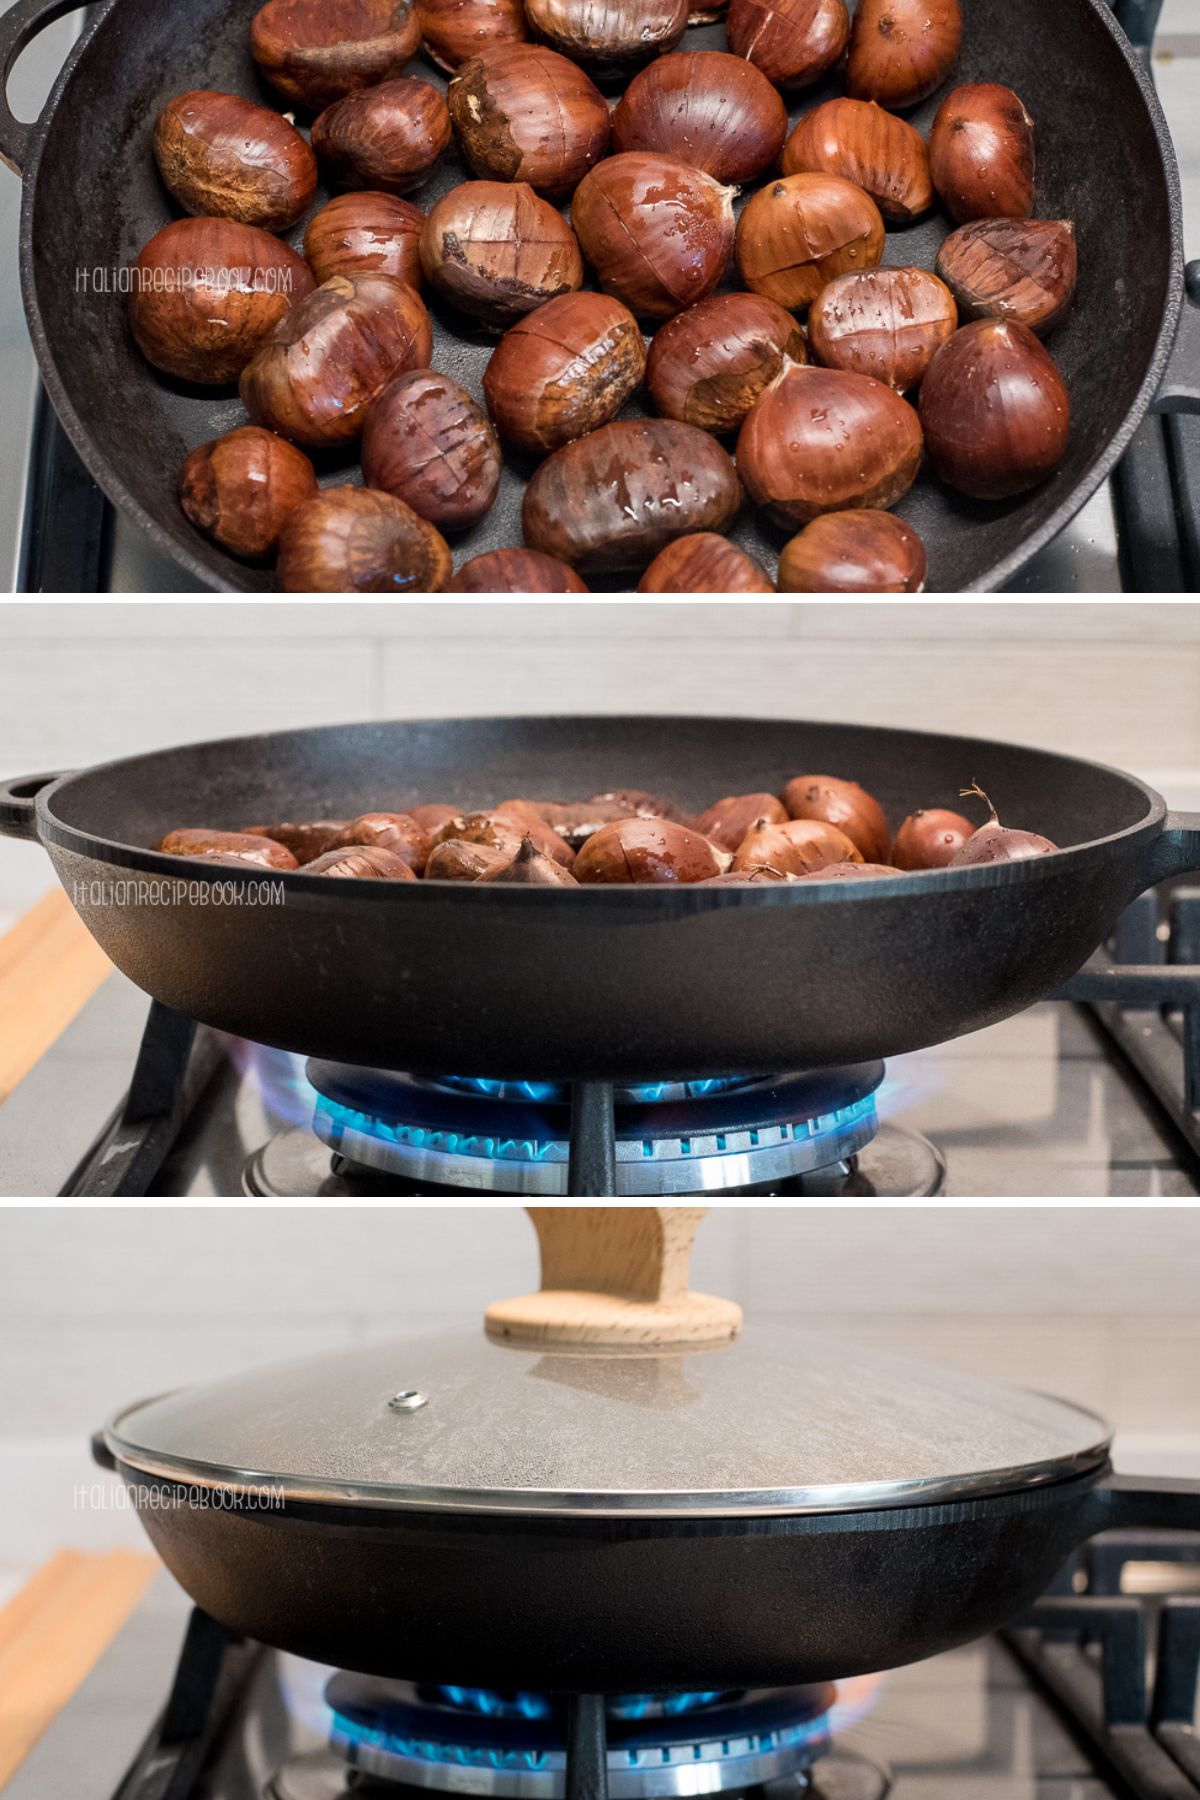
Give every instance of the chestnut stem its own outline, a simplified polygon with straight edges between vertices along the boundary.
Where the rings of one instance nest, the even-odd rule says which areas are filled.
[[[988,807],[990,816],[987,823],[991,825],[998,825],[999,821],[996,809],[988,794],[976,783],[972,782],[970,785],[960,790],[960,797],[980,797]]]

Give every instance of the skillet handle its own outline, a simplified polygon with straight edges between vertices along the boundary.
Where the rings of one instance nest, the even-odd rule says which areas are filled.
[[[1150,846],[1143,891],[1161,881],[1176,875],[1200,870],[1200,813],[1184,813],[1168,812],[1162,833]]]
[[[1110,1474],[1095,1491],[1095,1517],[1089,1535],[1108,1530],[1155,1528],[1177,1531],[1200,1531],[1200,1481],[1192,1479],[1147,1477]]]
[[[0,159],[18,176],[22,176],[29,140],[35,127],[17,120],[7,101],[8,78],[18,57],[30,41],[58,18],[87,4],[87,0],[18,0],[0,17]]]
[[[1162,383],[1151,405],[1151,410],[1160,413],[1200,413],[1200,261],[1192,261],[1186,267],[1184,306],[1175,342],[1169,356]]]
[[[35,775],[15,778],[7,782],[0,780],[0,836],[4,836],[32,841],[38,841],[35,811],[36,796],[45,788],[60,778],[62,770]]]

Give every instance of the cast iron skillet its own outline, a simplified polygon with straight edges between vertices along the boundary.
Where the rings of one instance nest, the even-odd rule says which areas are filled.
[[[233,390],[194,390],[158,377],[133,346],[116,277],[172,212],[150,151],[154,120],[167,98],[194,87],[220,87],[279,105],[260,82],[246,43],[255,0],[104,0],[69,57],[39,120],[29,128],[13,119],[0,93],[0,154],[26,177],[19,261],[30,329],[50,398],[85,464],[109,497],[195,579],[219,589],[269,588],[272,576],[231,559],[193,530],[177,507],[176,482],[186,451],[245,420]],[[1200,318],[1191,306],[1175,346],[1184,295],[1180,190],[1173,149],[1152,87],[1103,0],[967,0],[964,51],[953,80],[1006,82],[1017,90],[1038,122],[1038,214],[1075,220],[1080,248],[1080,284],[1073,315],[1053,336],[1052,348],[1070,384],[1074,417],[1070,454],[1056,477],[1035,492],[998,506],[969,502],[925,477],[897,509],[918,528],[929,553],[931,589],[997,589],[1062,528],[1112,469],[1156,394],[1160,407],[1200,406]],[[500,495],[490,514],[456,546],[457,559],[521,541],[518,509],[531,463],[510,454]],[[466,322],[437,317],[434,362],[479,396],[482,372],[494,341]],[[0,63],[6,75],[21,47],[49,21],[81,0],[19,0],[0,21]],[[930,266],[947,222],[936,214],[914,228],[888,233],[887,261]],[[785,536],[746,508],[732,536],[771,567]],[[418,199],[424,205],[467,173],[451,154]],[[689,32],[687,47],[723,47],[722,28]],[[793,117],[838,87],[801,95]],[[912,116],[927,131],[940,94]],[[339,482],[358,469],[330,462],[324,476]],[[444,84],[444,78],[420,60],[412,70]],[[628,586],[620,576],[598,586]]]
[[[731,719],[576,717],[357,724],[217,741],[136,757],[75,774],[31,776],[0,789],[0,831],[42,841],[86,925],[119,969],[165,1005],[245,1038],[342,1063],[520,1079],[660,1079],[826,1067],[914,1050],[990,1024],[1033,1003],[1078,969],[1137,895],[1165,876],[1200,866],[1200,816],[1166,815],[1162,800],[1133,776],[1076,759],[987,741],[857,726]],[[811,771],[854,777],[879,796],[894,827],[915,806],[960,806],[959,789],[978,780],[1006,818],[1072,848],[1041,859],[862,882],[722,887],[507,888],[495,885],[331,881],[302,873],[281,877],[166,857],[144,848],[172,828],[339,816],[440,800],[483,807],[510,798],[579,798],[616,787],[642,786],[699,809],[725,794],[780,790],[787,778]],[[231,894],[258,900],[277,892],[276,904],[223,904]]]

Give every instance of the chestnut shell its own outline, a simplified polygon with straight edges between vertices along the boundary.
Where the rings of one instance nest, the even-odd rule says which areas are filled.
[[[443,531],[463,530],[483,517],[493,504],[499,485],[502,467],[499,445],[488,419],[468,393],[449,377],[430,370],[416,370],[396,378],[379,391],[367,414],[362,443],[363,483],[395,495]]]
[[[976,827],[963,815],[943,809],[921,809],[908,816],[897,831],[891,851],[894,866],[903,871],[943,867],[951,862],[968,838],[974,834]]]
[[[346,823],[330,845],[331,850],[351,846],[377,846],[402,859],[417,875],[424,869],[432,846],[431,834],[410,813],[366,812]]]
[[[288,848],[275,840],[249,833],[205,828],[181,828],[170,831],[150,848],[167,855],[241,861],[276,870],[296,868],[296,859]]]
[[[425,214],[411,202],[377,190],[357,190],[337,195],[311,217],[304,236],[304,254],[319,284],[336,275],[384,274],[399,280],[418,291],[422,278],[419,241]]]
[[[523,42],[530,36],[522,0],[420,0],[417,8],[426,48],[433,62],[452,74],[467,60],[501,44]]]
[[[930,165],[933,182],[944,204],[959,223],[984,218],[1028,219],[1033,213],[1035,173],[1034,124],[1019,97],[1009,88],[995,83],[976,83],[956,87],[938,109],[930,134]]]
[[[1067,388],[1050,354],[1028,327],[981,319],[963,327],[937,352],[925,377],[920,394],[920,415],[930,461],[937,475],[949,485],[979,500],[1000,500],[1022,493],[1044,481],[1059,467],[1066,453],[1070,428],[1070,403]]]
[[[375,490],[342,487],[324,491],[292,512],[281,534],[277,567],[280,587],[289,592],[439,592],[451,575],[452,562],[448,546],[434,527],[393,496]]]
[[[754,194],[740,215],[736,236],[736,260],[741,278],[749,288],[792,310],[811,305],[827,282],[839,274],[876,267],[882,255],[885,235],[882,217],[870,195],[841,177],[820,173],[800,173],[771,182]]]
[[[526,0],[526,14],[536,33],[567,56],[603,78],[625,75],[650,59],[673,49],[685,32],[689,15],[688,0],[604,0]]]
[[[934,196],[927,146],[917,129],[873,102],[840,97],[825,101],[799,120],[784,145],[781,167],[785,175],[802,172],[823,172],[838,175],[867,191],[888,223],[908,223],[931,208]]]
[[[250,48],[266,79],[291,101],[317,110],[355,89],[372,86],[399,73],[420,47],[420,27],[415,10],[404,0],[266,0],[251,25]]]
[[[286,519],[297,505],[316,494],[317,482],[312,464],[305,454],[284,439],[258,426],[243,426],[192,451],[184,463],[180,483],[180,504],[191,522],[234,555],[250,559],[264,557],[274,548]]]
[[[570,194],[590,168],[607,153],[610,135],[609,105],[582,68],[544,45],[500,44],[462,64],[447,90],[447,101],[459,143],[476,177],[528,183],[540,193],[555,198]]]
[[[722,183],[741,184],[761,174],[779,155],[787,129],[787,112],[781,97],[764,75],[745,59],[720,51],[677,52],[652,62],[634,77],[612,115],[613,146],[617,152],[644,151],[661,154],[694,167]]]
[[[708,840],[696,831],[667,819],[636,816],[607,823],[589,837],[576,856],[572,872],[579,883],[694,883],[722,873],[721,859]]]
[[[554,208],[527,184],[470,180],[439,198],[427,217],[421,235],[421,261],[426,278],[435,289],[464,312],[503,327],[560,294],[581,288],[584,268],[574,233]]]
[[[384,846],[353,843],[328,850],[305,867],[304,873],[337,879],[372,879],[412,881],[417,879],[412,867],[401,857]]]
[[[1020,324],[1042,335],[1054,327],[1070,309],[1077,279],[1077,250],[1073,224],[1068,221],[1014,220],[1000,218],[973,221],[959,227],[941,244],[936,263],[937,275],[950,287],[965,318],[991,317]]]
[[[405,76],[350,94],[328,106],[312,124],[311,143],[324,168],[338,185],[402,194],[426,181],[451,140],[451,122],[445,99],[429,81]]]
[[[608,157],[585,177],[572,199],[571,218],[583,252],[596,271],[602,287],[643,317],[667,318],[705,297],[722,280],[735,241],[731,190],[676,159],[647,152],[627,152]]]
[[[821,290],[808,315],[808,335],[814,358],[822,364],[871,376],[902,394],[918,385],[939,346],[948,340],[958,326],[957,307],[950,291],[939,278],[920,268],[881,267],[836,277]]]
[[[825,513],[812,520],[780,553],[776,583],[778,592],[919,593],[923,588],[926,572],[925,550],[915,530],[891,512],[859,508],[853,511]]]
[[[675,540],[658,553],[638,583],[638,592],[685,593],[770,593],[775,590],[762,567],[744,551],[719,534],[704,532],[690,534]]]
[[[808,360],[804,333],[791,313],[763,295],[747,293],[713,294],[661,326],[650,343],[645,384],[659,413],[717,434],[737,429],[760,394],[780,372],[786,358],[796,362]]]
[[[587,586],[569,566],[555,558],[537,551],[516,549],[504,549],[478,554],[462,565],[444,591],[493,593],[588,592]]]
[[[490,359],[482,381],[487,408],[502,437],[522,450],[543,455],[611,421],[640,382],[646,366],[646,350],[636,319],[621,302],[608,295],[583,292],[558,296],[509,328]]]
[[[903,109],[916,105],[943,83],[957,59],[964,27],[959,0],[860,0],[851,29],[846,75],[848,92],[855,98],[875,101],[888,108]]]
[[[886,864],[891,840],[885,814],[877,800],[859,784],[849,779],[824,775],[802,775],[786,783],[782,798],[791,818],[797,821],[817,821],[835,827],[849,839],[865,862]]]
[[[237,95],[209,90],[194,90],[171,99],[159,114],[154,133],[154,151],[164,183],[187,213],[224,216],[270,230],[282,230],[300,219],[313,202],[318,172],[313,152],[296,129],[277,113]]]
[[[774,85],[787,88],[809,86],[830,70],[841,56],[850,34],[850,19],[844,0],[730,0],[725,32],[730,51],[748,60]]]

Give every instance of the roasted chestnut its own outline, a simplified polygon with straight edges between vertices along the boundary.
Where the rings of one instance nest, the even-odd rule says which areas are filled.
[[[916,128],[873,103],[840,97],[825,102],[801,118],[789,136],[782,155],[782,173],[821,172],[838,175],[868,192],[887,222],[907,223],[930,208],[934,198],[927,145]]]
[[[1018,96],[1008,87],[982,82],[956,87],[939,108],[930,133],[930,165],[933,182],[941,199],[958,223],[995,218],[1029,219],[1033,211],[1035,172],[1034,123]]]
[[[923,381],[918,408],[930,461],[937,475],[949,485],[977,499],[1000,500],[1023,492],[1042,482],[1058,468],[1066,453],[1070,428],[1070,402],[1066,386],[1051,356],[1028,327],[981,319],[964,326],[937,352]]]
[[[129,314],[132,333],[140,351],[156,368],[173,377],[203,385],[224,385],[234,381],[292,307],[313,290],[312,272],[292,248],[264,230],[229,219],[190,217],[171,222],[154,235],[138,256],[131,271]]]
[[[508,329],[490,359],[482,382],[490,417],[505,440],[536,455],[551,451],[611,421],[640,382],[646,365],[645,345],[635,318],[621,302],[609,296],[584,291],[554,298]]]
[[[890,512],[867,509],[826,513],[812,520],[780,553],[776,584],[778,592],[920,593],[927,573],[925,551],[916,530]]]
[[[480,554],[468,560],[446,586],[445,591],[489,593],[588,592],[587,586],[569,566],[555,558],[533,550],[506,549]]]
[[[730,853],[736,852],[753,826],[760,821],[767,824],[787,824],[788,814],[782,803],[774,796],[766,793],[754,793],[749,795],[728,796],[715,803],[697,818],[697,828],[721,849]]]
[[[646,386],[659,413],[717,434],[737,429],[761,392],[779,373],[786,357],[798,363],[808,359],[804,335],[794,317],[775,302],[757,294],[713,294],[661,326],[652,340],[646,367]]]
[[[447,88],[447,102],[460,145],[476,177],[505,181],[524,181],[546,196],[561,197],[571,193],[590,168],[606,154],[611,133],[608,104],[586,74],[569,59],[542,45],[500,44],[463,64]]]
[[[452,841],[485,847],[502,853],[506,861],[514,857],[526,832],[526,820],[494,810],[469,813],[460,813],[437,829],[433,835],[434,850]]]
[[[287,441],[258,426],[244,426],[193,450],[184,463],[180,484],[180,504],[190,521],[237,557],[258,558],[267,555],[276,545],[282,526],[295,507],[317,493],[316,475],[307,456]]]
[[[373,879],[413,881],[417,878],[411,866],[399,855],[380,845],[354,844],[332,849],[315,859],[302,870],[306,874],[347,879]]]
[[[422,276],[418,243],[425,216],[417,205],[390,194],[376,191],[355,191],[337,195],[314,215],[305,231],[304,254],[319,284],[336,275],[384,274],[402,281],[419,290]]]
[[[434,288],[463,311],[501,327],[560,294],[581,288],[584,268],[574,233],[559,214],[527,184],[472,180],[453,189],[434,204],[420,235],[423,273]]]
[[[811,85],[835,65],[844,51],[850,31],[849,15],[844,0],[730,0],[726,24],[726,36],[730,51],[752,63],[772,84],[789,89]]]
[[[1002,219],[979,219],[959,227],[942,243],[936,263],[937,273],[949,287],[966,318],[992,317],[1021,324],[1041,335],[1058,323],[1070,307],[1076,286],[1077,257],[1074,227],[1070,222]]]
[[[362,466],[365,485],[394,494],[443,531],[459,531],[477,522],[492,507],[503,470],[498,442],[485,414],[456,382],[430,370],[419,370],[398,377],[380,391],[368,410],[362,441]]]
[[[921,809],[907,817],[896,834],[891,853],[894,866],[902,871],[936,868],[948,865],[968,838],[973,835],[975,828],[963,815],[944,809]]]
[[[762,73],[745,59],[721,51],[675,53],[660,58],[636,74],[612,116],[613,141],[617,152],[656,152],[698,169],[722,183],[740,184],[751,180],[776,161],[787,130],[787,111],[779,94]]]
[[[292,512],[280,536],[277,579],[285,592],[439,592],[451,575],[452,562],[448,545],[434,527],[392,495],[369,489],[342,487],[324,491]]]
[[[860,0],[851,29],[846,75],[848,91],[855,98],[875,101],[891,110],[913,107],[942,84],[958,58],[963,25],[959,0]]]
[[[421,32],[415,10],[404,0],[268,0],[252,21],[250,48],[266,79],[290,100],[317,110],[353,90],[374,85],[400,73],[419,48]]]
[[[1046,838],[1031,831],[1001,826],[995,807],[986,793],[976,784],[962,790],[963,796],[974,795],[984,800],[989,809],[989,819],[983,826],[974,831],[953,857],[950,866],[962,867],[999,862],[1023,860],[1055,852],[1059,847]]]
[[[512,851],[452,838],[435,846],[426,865],[425,880],[474,881],[481,879],[486,873],[508,866],[512,859]]]
[[[524,42],[529,34],[522,0],[419,0],[418,11],[426,48],[434,63],[452,73],[467,60],[501,44]]]
[[[699,171],[668,157],[631,151],[607,158],[587,175],[575,193],[570,216],[584,254],[594,268],[603,287],[641,316],[668,318],[707,295],[724,276],[734,242],[733,191]]]
[[[311,143],[325,169],[339,185],[403,194],[429,177],[451,138],[450,114],[441,93],[427,81],[405,76],[346,96],[325,109],[312,124]]]
[[[383,848],[405,861],[418,876],[424,868],[432,845],[432,835],[406,812],[369,812],[360,815],[343,826],[329,848],[338,849],[353,845],[369,845]]]
[[[880,268],[838,276],[823,288],[808,313],[808,337],[815,359],[825,365],[872,376],[900,393],[918,386],[936,350],[951,337],[957,326],[957,308],[950,290],[935,276],[921,268]]]
[[[243,829],[250,834],[269,838],[281,844],[290,851],[299,866],[307,865],[330,849],[348,821],[344,819],[310,821],[298,824],[289,822],[268,826],[252,825]]]
[[[449,821],[460,816],[461,810],[457,805],[442,803],[429,803],[407,808],[408,816],[412,818],[433,838],[441,827]]]
[[[412,288],[386,275],[335,276],[293,308],[243,372],[240,392],[251,419],[303,444],[316,447],[351,440],[361,431],[370,402],[394,376],[428,365],[432,351],[432,328],[423,302]]]
[[[170,100],[160,113],[154,132],[154,152],[165,184],[186,213],[226,216],[264,229],[281,230],[294,223],[310,208],[315,192],[318,168],[312,151],[292,125],[277,113],[234,94],[198,89]]]
[[[572,59],[604,78],[625,75],[650,59],[675,48],[688,25],[688,0],[604,0],[526,0],[526,15],[537,34]]]
[[[816,819],[790,819],[782,824],[764,816],[752,824],[733,856],[731,871],[742,871],[766,866],[786,874],[805,876],[815,869],[847,861],[862,862],[861,853],[849,836],[833,824]]]
[[[626,815],[653,818],[665,818],[686,826],[690,829],[696,829],[696,818],[680,806],[659,794],[644,790],[626,788],[612,791],[601,795],[592,795],[586,804],[590,806],[602,806],[613,805],[626,808]]]
[[[642,568],[670,541],[689,532],[725,529],[737,514],[742,494],[732,461],[710,435],[670,420],[617,421],[555,451],[535,472],[526,489],[521,516],[525,543],[585,571]]]
[[[722,859],[707,838],[685,826],[663,818],[634,817],[610,822],[591,835],[578,852],[572,871],[579,883],[690,883],[702,881],[722,872]]]
[[[297,865],[295,858],[285,846],[271,839],[248,833],[200,828],[183,828],[170,831],[150,849],[173,856],[236,860],[278,870],[294,869]]]
[[[792,820],[819,821],[835,827],[849,838],[864,861],[880,864],[887,863],[891,839],[883,809],[875,798],[856,782],[826,775],[805,775],[791,779],[786,785],[781,798]]]
[[[515,885],[568,886],[579,885],[571,872],[538,848],[532,837],[527,835],[512,858],[480,875],[478,881],[488,883],[503,883]]]
[[[527,837],[531,837],[537,849],[563,867],[570,867],[574,860],[574,849],[544,818],[540,809],[535,803],[520,798],[503,801],[487,815],[470,815],[473,817],[515,821]]]
[[[872,268],[880,262],[884,243],[884,225],[877,206],[864,191],[838,176],[805,172],[770,182],[753,196],[741,214],[736,232],[736,260],[741,278],[749,288],[792,310],[810,306],[826,283],[841,273]]]
[[[761,565],[722,535],[703,531],[678,538],[661,550],[646,570],[638,585],[638,592],[683,593],[772,593],[774,589]]]
[[[808,365],[789,364],[759,398],[740,430],[737,446],[737,470],[753,499],[782,524],[804,525],[819,514],[862,507],[887,508],[911,487],[920,463],[923,432],[914,408],[882,383],[862,375]]]

